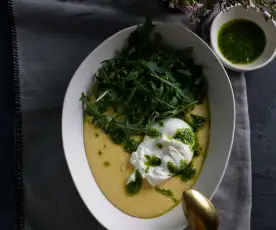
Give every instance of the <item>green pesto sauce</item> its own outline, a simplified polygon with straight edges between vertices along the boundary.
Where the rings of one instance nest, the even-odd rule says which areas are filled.
[[[256,24],[248,20],[242,19],[235,19],[224,24],[220,29],[218,35],[218,45],[221,52],[223,56],[231,62],[235,64],[246,64],[252,62],[260,56],[263,51],[265,47],[266,42],[266,38],[264,33],[262,29]]]
[[[182,181],[187,181],[191,179],[195,176],[196,172],[196,168],[194,167],[192,163],[188,164],[188,165],[183,161],[180,162],[180,166],[178,169],[177,167],[174,163],[170,162],[167,163],[167,167],[170,173],[175,176],[179,176]]]
[[[130,153],[134,152],[136,151],[138,147],[141,142],[130,138],[130,139],[124,141],[123,143],[125,152]]]
[[[141,174],[137,169],[135,172],[135,180],[131,182],[126,185],[126,191],[128,194],[132,194],[133,195],[138,193],[142,186],[142,181],[143,179]]]
[[[173,193],[170,189],[160,189],[159,187],[155,187],[155,190],[159,193],[170,198],[176,203],[177,203],[177,199],[175,197]]]
[[[151,128],[147,131],[147,135],[151,138],[155,138],[160,137],[162,136],[160,132],[156,129],[155,128]]]
[[[161,159],[155,156],[156,155],[148,156],[150,155],[145,155],[145,157],[147,160],[147,162],[145,162],[145,165],[149,167],[153,167],[160,166],[162,163]]]
[[[192,147],[194,145],[195,141],[195,136],[192,130],[187,128],[180,128],[182,129],[178,129],[175,134],[174,133],[173,139],[175,139],[184,143],[185,144],[190,145]]]
[[[199,144],[197,140],[197,138],[195,144],[193,148],[194,153],[194,157],[196,157],[200,155],[202,153],[203,149]]]
[[[104,166],[108,167],[109,165],[110,167],[110,162],[106,161],[104,162]]]
[[[157,143],[157,147],[161,149],[163,148],[163,145],[161,143]]]

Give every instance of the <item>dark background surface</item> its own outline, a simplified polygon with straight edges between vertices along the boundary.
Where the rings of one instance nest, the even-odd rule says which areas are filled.
[[[251,129],[252,167],[252,186],[253,201],[251,227],[252,230],[276,230],[276,224],[276,148],[276,59],[271,64],[264,68],[264,69],[245,74],[247,78],[248,97]],[[14,138],[13,134],[14,128],[14,116],[12,63],[11,40],[6,3],[6,1],[0,1],[0,182],[1,186],[0,193],[0,229],[7,230],[14,229],[15,218],[13,213],[14,207],[13,191],[15,178],[14,169]]]
[[[253,200],[251,226],[252,230],[276,230],[276,145],[276,58],[274,61],[264,68],[245,74],[247,82],[247,90],[249,106],[251,133],[251,145],[252,167],[252,195]]]
[[[13,87],[12,53],[11,44],[11,35],[9,32],[9,27],[10,27],[8,18],[7,3],[2,0],[0,3],[0,230],[7,230],[12,229],[15,223],[14,208],[15,163],[14,152],[14,118]]]

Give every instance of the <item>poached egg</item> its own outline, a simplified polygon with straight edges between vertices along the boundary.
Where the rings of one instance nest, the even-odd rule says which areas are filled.
[[[191,127],[184,121],[180,119],[176,118],[168,118],[156,123],[151,127],[161,133],[158,137],[152,138],[148,136],[145,136],[143,141],[141,142],[136,151],[132,153],[130,160],[135,169],[128,179],[127,184],[135,180],[135,171],[138,170],[141,174],[143,178],[147,179],[151,186],[156,186],[173,176],[169,170],[167,166],[169,162],[173,163],[178,167],[180,167],[181,162],[188,164],[190,163],[193,157],[193,147],[195,143],[195,136]],[[193,134],[192,139],[189,144],[183,142],[174,138],[177,131],[182,129],[189,129]],[[152,159],[158,159],[158,165],[150,165],[149,160]]]

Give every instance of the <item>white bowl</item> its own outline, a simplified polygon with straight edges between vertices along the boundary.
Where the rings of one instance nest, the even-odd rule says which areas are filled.
[[[102,61],[113,57],[116,51],[121,49],[131,32],[135,30],[137,26],[132,26],[117,33],[109,38],[101,44],[85,59],[76,72],[69,85],[64,100],[62,116],[62,136],[65,155],[69,169],[76,187],[80,195],[88,209],[99,222],[106,228],[110,230],[177,230],[182,230],[187,224],[180,205],[162,216],[157,218],[149,219],[142,219],[133,217],[125,214],[112,205],[103,194],[97,185],[90,170],[85,152],[83,140],[83,113],[82,106],[79,100],[82,92],[87,92],[93,83],[92,78],[93,75],[101,65]],[[220,62],[207,44],[196,35],[190,31],[178,25],[160,24],[156,24],[155,31],[162,35],[166,43],[175,48],[183,48],[189,46],[194,47],[194,57],[197,63],[205,66],[204,72],[209,84],[209,96],[211,119],[210,142],[207,157],[201,173],[194,187],[194,188],[202,193],[209,198],[213,196],[221,181],[225,171],[230,154],[234,132],[235,120],[235,110],[233,92],[229,79],[225,70]]]
[[[249,71],[261,68],[263,67],[273,60],[276,54],[276,26],[274,20],[266,20],[262,11],[257,12],[254,7],[249,7],[249,9],[245,9],[244,7],[240,6],[236,6],[228,9],[228,11],[220,12],[215,18],[212,23],[210,31],[210,40],[211,46],[214,51],[219,58],[223,65],[228,68],[237,71]],[[266,44],[263,53],[255,60],[251,63],[245,64],[234,64],[229,61],[223,56],[218,47],[218,40],[217,42],[218,33],[222,25],[234,19],[246,19],[255,23],[264,31],[266,38]]]

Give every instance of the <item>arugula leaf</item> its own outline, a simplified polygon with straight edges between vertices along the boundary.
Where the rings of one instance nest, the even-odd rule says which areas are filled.
[[[96,126],[108,133],[114,142],[120,144],[129,140],[131,136],[140,135],[145,135],[151,132],[151,128],[154,123],[162,121],[162,119],[180,116],[183,116],[194,108],[195,104],[201,103],[207,94],[207,84],[203,75],[203,71],[202,66],[195,64],[192,57],[193,49],[189,47],[182,50],[175,50],[162,44],[162,37],[153,32],[154,26],[150,20],[146,20],[144,24],[139,26],[129,37],[126,45],[114,58],[104,61],[101,67],[94,76],[96,80],[96,86],[93,90],[93,102],[83,93],[80,99],[84,106],[85,114],[91,117],[91,122]],[[110,109],[114,112],[109,114]]]
[[[189,114],[190,118],[189,123],[193,129],[194,131],[195,132],[196,132],[204,125],[207,120],[208,119],[202,116],[196,115],[191,113]]]

